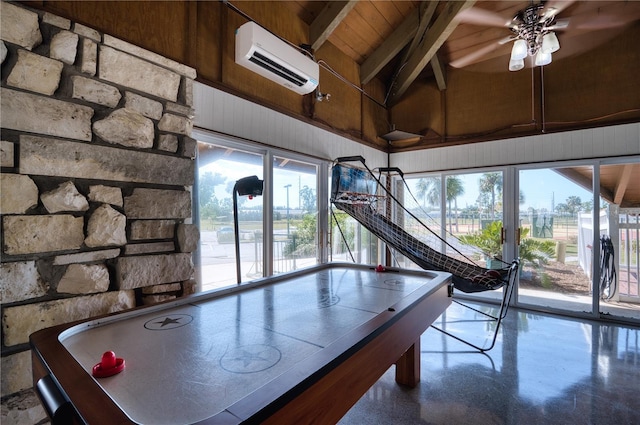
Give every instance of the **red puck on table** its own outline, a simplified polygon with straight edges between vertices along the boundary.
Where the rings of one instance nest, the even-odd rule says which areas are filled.
[[[125,362],[123,358],[117,358],[113,351],[106,351],[102,356],[101,362],[95,365],[92,370],[92,375],[97,378],[109,377],[121,372],[125,366]]]

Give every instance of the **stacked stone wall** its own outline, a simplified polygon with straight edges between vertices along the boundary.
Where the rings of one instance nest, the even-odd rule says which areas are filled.
[[[0,279],[0,300],[2,304],[2,397],[32,387],[28,336],[39,329],[194,293],[192,252],[196,249],[199,232],[191,222],[191,190],[194,182],[196,142],[192,137],[194,69],[66,19],[2,0],[0,14],[0,57],[2,64],[0,103],[1,142],[0,213],[2,240]]]

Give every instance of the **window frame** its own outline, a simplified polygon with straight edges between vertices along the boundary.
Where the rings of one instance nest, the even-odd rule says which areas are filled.
[[[192,133],[192,137],[199,143],[207,143],[239,150],[262,156],[263,180],[263,247],[262,251],[263,269],[263,277],[273,276],[273,215],[273,165],[274,157],[285,158],[310,164],[316,166],[316,203],[318,210],[317,241],[318,239],[317,264],[328,262],[327,238],[328,230],[328,179],[331,162],[318,158],[225,135],[199,128],[195,128]],[[195,179],[192,194],[192,220],[194,224],[200,225],[199,194],[199,173],[200,165],[198,155],[196,155],[195,164]],[[203,283],[202,270],[201,247],[200,244],[194,254],[193,260],[196,271],[197,290],[201,292]]]

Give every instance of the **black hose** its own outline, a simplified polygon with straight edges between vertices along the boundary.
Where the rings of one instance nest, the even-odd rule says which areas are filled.
[[[600,240],[601,241],[600,260],[600,297],[604,300],[610,300],[616,292],[617,288],[617,279],[615,265],[615,254],[613,245],[609,236],[603,235]]]

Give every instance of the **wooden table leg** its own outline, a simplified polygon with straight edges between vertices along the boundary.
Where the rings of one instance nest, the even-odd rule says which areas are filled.
[[[420,379],[420,338],[397,360],[396,365],[396,383],[413,388],[417,385]]]

